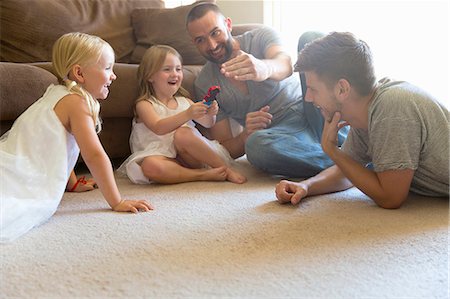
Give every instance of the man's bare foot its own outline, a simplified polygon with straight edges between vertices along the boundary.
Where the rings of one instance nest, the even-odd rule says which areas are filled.
[[[245,183],[247,180],[247,178],[243,175],[236,171],[230,168],[227,168],[226,171],[227,171],[227,175],[226,179],[232,183],[241,184]]]
[[[225,167],[219,167],[217,168],[205,169],[203,173],[201,174],[200,179],[200,180],[209,181],[223,181],[227,179],[227,168]]]

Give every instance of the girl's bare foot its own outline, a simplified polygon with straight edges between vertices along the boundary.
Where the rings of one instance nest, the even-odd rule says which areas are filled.
[[[67,185],[66,190],[66,191],[71,192],[84,192],[93,190],[97,188],[97,186],[95,180],[92,178],[85,179],[85,177],[83,176],[79,178],[78,179],[70,188]]]
[[[227,179],[227,168],[225,167],[219,167],[217,168],[205,169],[201,175],[200,178],[200,180],[209,181],[223,181]]]
[[[227,175],[226,179],[232,183],[241,184],[245,183],[247,180],[247,178],[243,175],[236,171],[230,168],[228,168],[226,169]]]

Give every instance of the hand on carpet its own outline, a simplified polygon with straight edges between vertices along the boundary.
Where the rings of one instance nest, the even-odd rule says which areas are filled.
[[[276,189],[275,191],[277,199],[281,203],[291,203],[294,205],[298,204],[302,198],[306,197],[308,192],[308,188],[306,184],[302,184],[302,182],[297,183],[292,181],[282,180],[276,185]]]
[[[113,210],[117,212],[131,212],[136,213],[139,211],[147,212],[154,209],[152,205],[146,201],[144,200],[121,200],[117,205],[113,207]]]

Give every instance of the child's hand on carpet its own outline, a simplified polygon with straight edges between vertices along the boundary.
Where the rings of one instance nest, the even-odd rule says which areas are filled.
[[[113,207],[113,210],[117,212],[131,212],[136,213],[139,211],[147,212],[154,209],[152,205],[146,201],[144,200],[122,200],[117,205]]]

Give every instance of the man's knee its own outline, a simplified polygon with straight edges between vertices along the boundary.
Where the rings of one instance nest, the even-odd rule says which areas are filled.
[[[266,141],[266,137],[267,137],[263,129],[259,131],[256,131],[251,134],[247,139],[245,145],[245,149],[246,153],[251,152],[258,151],[256,150],[261,149],[262,144]]]
[[[246,142],[245,147],[245,151],[248,161],[253,165],[262,168],[262,164],[263,166],[267,160],[271,145],[269,140],[270,138],[265,130],[261,130],[253,133],[249,136]]]
[[[307,31],[301,35],[298,41],[298,48],[297,52],[299,52],[304,48],[306,44],[324,36],[325,36],[325,34],[321,32],[317,31]]]

